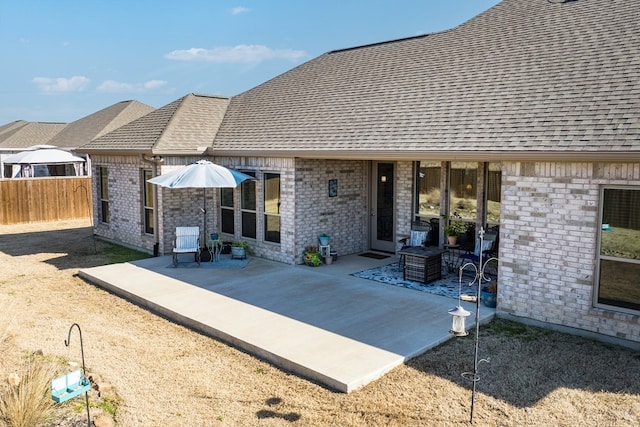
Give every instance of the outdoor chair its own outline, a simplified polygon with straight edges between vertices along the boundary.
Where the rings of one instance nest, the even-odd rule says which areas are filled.
[[[176,227],[176,231],[175,236],[173,252],[173,264],[175,268],[178,264],[178,255],[183,254],[194,253],[195,260],[200,267],[200,244],[199,240],[200,234],[199,227],[195,226],[196,227]]]
[[[431,230],[431,226],[429,222],[423,221],[418,220],[413,223],[411,228],[410,235],[402,238],[398,241],[402,244],[401,251],[412,247],[422,247],[426,246],[429,239],[429,235]],[[400,260],[400,266],[404,265],[403,264],[403,256],[401,253]]]
[[[481,242],[478,237],[475,244],[473,253],[469,251],[459,256],[461,263],[468,262],[472,262],[477,263],[480,258],[480,253],[482,253],[484,261],[494,254],[494,246],[497,240],[498,235],[497,233],[487,232],[484,236],[481,247]]]

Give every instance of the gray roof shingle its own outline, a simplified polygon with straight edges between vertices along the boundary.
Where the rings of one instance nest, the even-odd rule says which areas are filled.
[[[93,139],[116,129],[154,110],[154,108],[134,100],[118,102],[117,103],[68,124],[65,129],[52,138],[49,144],[64,148],[74,148],[85,144],[89,142]]]
[[[115,153],[132,154],[136,153],[149,154],[200,154],[210,147],[224,115],[229,99],[220,97],[196,94],[188,94],[113,131],[101,136],[82,146],[76,151],[90,153]]]
[[[214,143],[214,153],[223,155],[276,154],[314,155],[348,153],[358,156],[410,157],[420,153],[450,156],[463,153],[492,157],[568,153],[575,155],[582,153],[640,153],[640,0],[578,0],[556,4],[547,0],[506,0],[456,28],[443,32],[360,47],[329,52],[232,99]]]
[[[65,123],[38,122],[29,122],[23,120],[9,123],[0,127],[0,150],[7,151],[16,151],[37,145],[51,145],[50,141],[53,137],[64,129],[68,125]]]

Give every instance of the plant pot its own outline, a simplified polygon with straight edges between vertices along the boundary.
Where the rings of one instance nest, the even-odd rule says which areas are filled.
[[[232,246],[231,249],[231,258],[234,259],[236,258],[241,259],[245,259],[246,257],[246,251],[244,247],[236,247]]]
[[[456,245],[458,236],[447,236],[448,242],[449,245],[452,246]]]
[[[305,264],[312,267],[316,267],[321,265],[322,263],[322,258],[319,253],[315,252],[313,253],[306,253],[304,256],[304,260]]]
[[[211,259],[211,255],[209,251],[205,248],[201,248],[200,253],[200,258],[201,262],[209,262]]]
[[[485,291],[481,291],[481,295],[480,296],[482,303],[486,306],[490,308],[496,308],[497,304],[497,294],[492,292]]]
[[[328,236],[319,236],[320,245],[325,246],[327,246],[329,243],[330,237]]]

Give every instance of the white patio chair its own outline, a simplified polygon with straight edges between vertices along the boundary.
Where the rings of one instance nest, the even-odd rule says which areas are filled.
[[[175,268],[178,264],[178,254],[194,253],[196,261],[200,267],[200,247],[199,238],[200,236],[199,227],[195,226],[196,227],[176,227],[176,231],[173,252],[173,264]]]

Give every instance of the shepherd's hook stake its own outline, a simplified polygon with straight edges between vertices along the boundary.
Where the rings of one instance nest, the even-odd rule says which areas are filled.
[[[79,333],[81,350],[82,360],[82,368],[84,377],[87,378],[86,373],[83,344],[82,335],[80,326],[76,323],[71,325],[71,326],[68,332],[68,338],[64,342],[67,348],[70,344],[70,339],[72,330],[74,326],[77,327]],[[91,427],[90,414],[89,405],[88,390],[85,394],[85,399],[87,414],[87,427]]]

